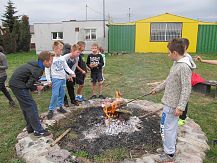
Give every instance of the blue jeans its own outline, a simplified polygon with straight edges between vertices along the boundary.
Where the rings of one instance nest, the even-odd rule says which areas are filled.
[[[29,89],[23,89],[12,87],[11,88],[11,89],[18,101],[23,114],[26,122],[26,126],[27,130],[32,130],[32,129],[37,132],[43,132],[44,130],[40,122],[38,112],[37,106],[35,102],[32,97],[31,93],[30,93]]]
[[[160,129],[161,135],[163,142],[164,152],[168,154],[174,154],[176,151],[176,141],[177,135],[178,123],[178,119],[179,117],[174,115],[174,113],[175,109],[164,105],[163,110],[162,116],[161,119]]]
[[[65,85],[66,81],[65,79],[60,79],[52,78],[52,94],[50,103],[49,108],[49,110],[53,110],[57,107],[62,107],[64,103],[65,90],[66,84]]]

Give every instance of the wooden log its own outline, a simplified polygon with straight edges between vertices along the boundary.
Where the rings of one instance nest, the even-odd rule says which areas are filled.
[[[62,134],[50,145],[51,147],[58,143],[61,139],[71,131],[71,128],[69,128]]]

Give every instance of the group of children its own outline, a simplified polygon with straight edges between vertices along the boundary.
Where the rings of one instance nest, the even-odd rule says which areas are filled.
[[[65,86],[67,87],[68,93],[70,100],[71,104],[78,106],[80,102],[84,100],[82,94],[82,90],[84,86],[84,82],[88,68],[91,72],[92,86],[93,94],[90,99],[97,98],[96,93],[96,83],[99,82],[99,98],[106,98],[102,95],[103,81],[102,68],[104,64],[103,58],[99,51],[99,48],[97,44],[93,44],[91,48],[92,53],[88,55],[86,64],[84,60],[82,52],[84,51],[85,47],[85,43],[81,41],[76,44],[72,45],[69,53],[62,55],[62,52],[64,44],[60,41],[55,41],[53,45],[53,51],[54,53],[53,62],[50,68],[45,68],[45,72],[46,78],[50,85],[52,84],[52,94],[48,113],[47,118],[50,119],[53,117],[54,110],[57,106],[57,111],[61,113],[67,113],[63,106],[68,107],[69,105],[67,96],[65,93]],[[77,94],[75,97],[75,93],[74,86],[76,82],[79,85],[77,90]]]
[[[99,98],[105,98],[102,94],[103,83],[104,79],[103,74],[103,67],[105,62],[97,44],[92,44],[92,54],[89,54],[87,58],[87,62],[84,61],[82,52],[85,48],[85,42],[79,42],[71,46],[71,52],[62,56],[63,44],[61,41],[55,41],[53,45],[53,53],[46,51],[41,52],[38,56],[38,61],[34,62],[30,62],[16,69],[9,81],[9,85],[11,89],[18,101],[22,110],[26,123],[27,132],[30,133],[34,132],[34,135],[39,136],[46,136],[50,134],[49,132],[43,129],[39,120],[37,106],[31,95],[29,90],[44,72],[45,71],[47,80],[52,86],[52,94],[49,107],[49,111],[47,116],[50,120],[53,116],[53,112],[56,107],[58,112],[63,113],[67,111],[62,107],[68,105],[68,100],[65,94],[65,85],[67,88],[71,104],[79,105],[77,101],[83,101],[82,91],[86,74],[88,69],[91,71],[92,89],[93,93],[91,99],[97,98],[96,91],[96,84],[98,81]],[[169,74],[165,81],[151,91],[152,95],[164,90],[164,94],[162,100],[161,100],[164,105],[160,125],[160,131],[163,142],[163,149],[161,154],[157,161],[161,162],[166,161],[173,161],[175,157],[178,122],[179,118],[185,121],[188,105],[188,101],[190,96],[191,90],[192,71],[196,68],[196,66],[191,56],[187,52],[189,44],[188,39],[179,38],[175,39],[168,43],[169,57],[174,63],[170,70]],[[7,67],[0,65],[0,78],[4,83],[6,79],[6,76],[4,72]],[[217,64],[217,61],[203,60],[198,56],[196,60],[204,63]],[[77,96],[75,96],[74,87],[75,82],[79,85],[77,91]],[[37,84],[37,90],[42,90],[43,86]],[[2,91],[4,90],[4,84],[0,83]],[[10,96],[7,96],[10,102],[13,101]],[[0,59],[5,57],[0,52]]]

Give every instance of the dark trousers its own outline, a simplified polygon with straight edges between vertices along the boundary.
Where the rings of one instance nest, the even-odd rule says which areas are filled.
[[[185,110],[181,116],[179,116],[180,119],[185,120],[187,118],[188,104],[187,102]]]
[[[1,77],[0,80],[0,89],[9,101],[13,101],[13,100],[8,91],[5,85],[5,82],[7,78],[7,76],[3,76],[5,77]]]
[[[37,106],[31,95],[30,90],[26,89],[21,89],[13,87],[11,87],[11,89],[13,92],[18,101],[23,114],[25,119],[26,123],[27,130],[32,130],[32,129],[37,132],[43,132],[44,130],[41,125],[39,118]]]
[[[74,83],[75,79],[72,80],[74,81],[68,81],[67,79],[66,84],[68,92],[71,102],[75,101],[75,96],[74,89],[75,81]],[[64,103],[67,104],[68,104],[68,102],[67,95],[65,95],[64,99]]]

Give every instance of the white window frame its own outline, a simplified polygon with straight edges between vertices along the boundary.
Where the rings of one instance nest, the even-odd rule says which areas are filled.
[[[51,36],[52,40],[63,40],[63,32],[55,32],[51,32]],[[58,38],[54,39],[54,33],[58,34],[57,35],[57,37]],[[62,38],[60,38],[59,34],[60,36],[60,33],[62,33]]]
[[[93,41],[97,40],[97,31],[95,28],[87,28],[89,29],[84,29],[85,39],[87,41]],[[95,36],[96,38],[93,39],[92,36],[92,32],[95,31]],[[86,39],[87,34],[85,33],[89,32],[90,39]]]
[[[182,36],[182,28],[183,24],[179,22],[153,22],[155,23],[151,23],[150,28],[150,42],[167,42],[172,40],[170,39],[177,38],[181,38]]]

